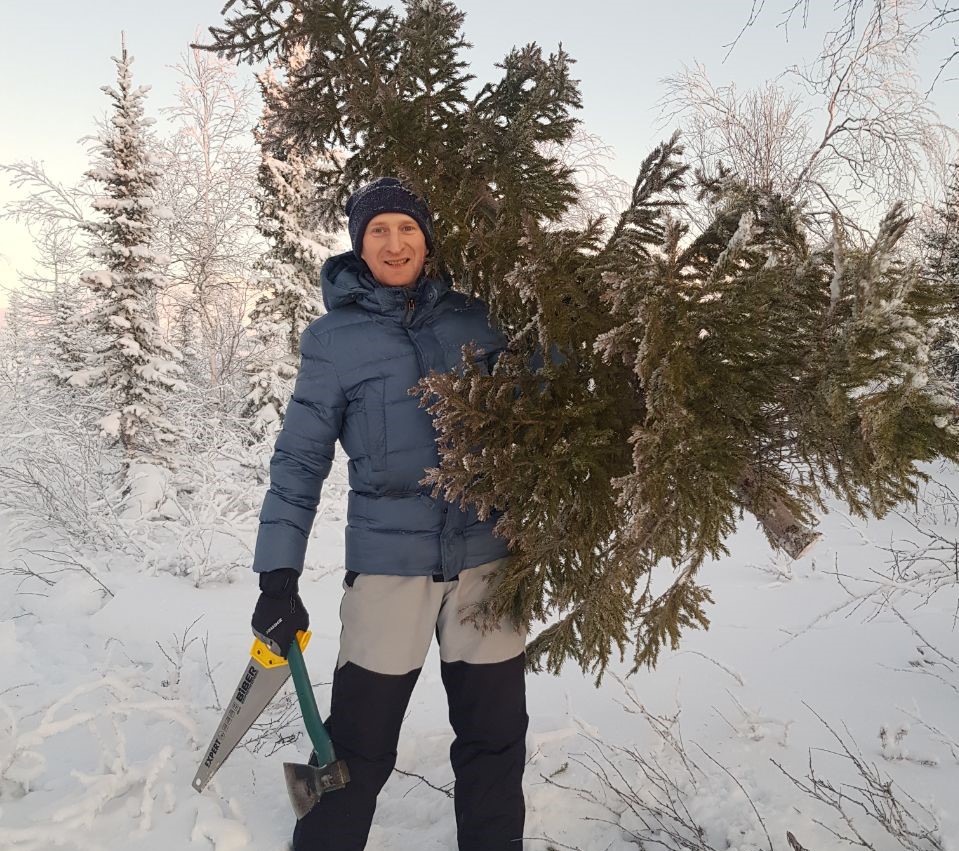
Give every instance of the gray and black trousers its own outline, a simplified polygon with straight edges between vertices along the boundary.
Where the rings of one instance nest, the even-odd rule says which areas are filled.
[[[333,682],[330,719],[327,723],[337,756],[347,762],[351,779],[346,788],[328,794],[295,826],[293,851],[361,851],[365,847],[379,793],[394,768],[401,724],[434,634],[439,641],[442,680],[447,694],[450,720],[455,736],[449,752],[455,779],[454,803],[459,851],[521,851],[525,812],[522,784],[528,719],[525,700],[525,632],[506,621],[487,631],[463,619],[465,610],[485,597],[494,574],[508,560],[502,559],[463,571],[452,582],[432,577],[408,577],[347,573],[340,611],[342,626],[339,656]]]

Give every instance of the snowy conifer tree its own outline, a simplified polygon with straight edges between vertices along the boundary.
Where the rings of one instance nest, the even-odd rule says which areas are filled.
[[[98,159],[87,175],[102,185],[103,191],[92,203],[104,219],[88,226],[95,236],[92,258],[102,267],[82,277],[96,299],[92,319],[101,333],[102,343],[72,379],[73,384],[106,387],[112,405],[99,422],[103,433],[117,440],[123,449],[128,482],[135,464],[170,466],[177,432],[164,410],[171,405],[171,392],[181,388],[177,352],[163,340],[157,323],[156,302],[164,259],[151,245],[160,210],[156,206],[152,194],[159,172],[147,150],[147,129],[151,121],[144,117],[143,103],[147,87],[134,87],[130,68],[132,61],[124,45],[120,59],[114,58],[118,70],[117,88],[103,87],[113,106],[112,118],[99,139]]]
[[[702,564],[725,553],[725,542],[747,512],[759,521],[771,544],[797,557],[816,539],[814,514],[829,494],[845,500],[853,512],[882,514],[913,493],[923,474],[917,462],[959,457],[959,435],[951,403],[925,372],[931,320],[943,303],[943,289],[903,259],[899,244],[909,220],[899,205],[890,211],[873,242],[862,249],[818,242],[803,211],[773,193],[742,185],[729,175],[690,181],[677,138],[662,144],[644,162],[625,210],[609,228],[600,218],[558,227],[579,197],[573,170],[549,151],[574,136],[581,95],[564,51],[546,57],[536,44],[512,50],[500,65],[501,78],[472,89],[464,59],[463,15],[449,0],[406,0],[402,12],[358,0],[234,0],[225,26],[211,29],[216,50],[255,62],[304,42],[310,59],[302,74],[291,74],[282,122],[302,145],[345,151],[342,164],[317,176],[325,215],[334,222],[350,192],[373,176],[395,174],[427,198],[435,216],[436,247],[427,272],[449,272],[458,288],[484,298],[511,342],[491,373],[484,358],[467,357],[463,373],[431,374],[420,386],[440,434],[441,467],[428,473],[438,493],[474,505],[483,516],[494,508],[504,511],[496,527],[515,553],[483,614],[554,622],[526,648],[531,664],[557,670],[567,659],[598,672],[632,643],[634,665],[654,664],[662,647],[675,647],[684,629],[708,625],[709,589],[698,580]],[[696,192],[709,197],[711,220],[697,228],[688,200]],[[677,571],[666,587],[651,577],[664,561]]]
[[[50,175],[44,165],[35,161],[20,161],[9,165],[0,165],[0,172],[5,174],[13,186],[26,192],[23,196],[5,205],[0,215],[24,224],[33,236],[35,272],[20,274],[21,314],[41,344],[42,360],[38,365],[38,373],[47,385],[64,385],[84,365],[86,357],[94,350],[96,330],[86,318],[92,300],[89,290],[79,279],[88,266],[93,236],[86,227],[92,197],[89,178],[75,184],[64,184]]]
[[[89,303],[89,292],[80,281],[81,265],[87,258],[78,242],[78,232],[54,222],[41,224],[35,236],[35,273],[20,275],[21,312],[24,317],[28,317],[42,360],[37,365],[38,377],[48,386],[65,386],[74,374],[85,365],[84,360],[94,348],[94,330],[84,319]]]
[[[279,428],[297,370],[299,359],[299,339],[308,324],[323,311],[318,283],[321,264],[332,252],[333,238],[318,229],[311,158],[289,138],[278,118],[276,107],[285,97],[285,84],[277,78],[272,67],[259,76],[265,112],[255,134],[263,152],[259,174],[259,229],[270,244],[269,250],[258,264],[258,282],[263,290],[250,314],[250,329],[256,347],[249,366],[249,386],[244,415],[249,418],[254,438],[269,436]],[[295,47],[286,63],[286,74],[299,69],[303,60],[303,50]]]

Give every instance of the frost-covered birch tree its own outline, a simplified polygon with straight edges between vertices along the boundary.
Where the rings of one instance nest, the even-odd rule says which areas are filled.
[[[777,78],[750,89],[715,82],[702,64],[667,78],[660,111],[663,126],[683,128],[685,145],[694,167],[713,175],[721,165],[745,183],[793,198],[813,215],[820,234],[829,234],[835,213],[843,217],[850,237],[868,241],[870,226],[896,201],[921,202],[934,195],[933,179],[947,160],[956,136],[937,113],[924,91],[918,69],[924,44],[909,24],[909,4],[880,11],[879,4],[850,30],[827,33],[818,55],[811,62],[786,68]],[[856,230],[865,219],[866,228]]]
[[[257,282],[262,291],[248,318],[255,349],[248,362],[248,387],[244,415],[249,418],[251,431],[256,439],[271,435],[280,425],[298,367],[300,337],[309,323],[323,312],[318,283],[321,264],[333,252],[334,238],[321,228],[317,215],[313,171],[323,163],[289,138],[276,109],[286,97],[285,83],[276,74],[299,70],[306,59],[301,46],[293,49],[282,66],[268,68],[259,78],[265,110],[255,133],[261,149],[259,176],[259,228],[270,247],[257,263]]]
[[[959,5],[949,0],[838,0],[831,4],[827,17],[811,16],[811,0],[784,0],[779,4],[767,4],[763,1],[753,3],[738,34],[727,46],[730,52],[736,48],[746,31],[762,19],[764,14],[779,16],[777,25],[787,37],[791,27],[806,28],[811,20],[825,20],[830,30],[829,38],[836,46],[856,42],[864,31],[872,31],[872,37],[881,38],[890,31],[904,31],[911,42],[915,44],[927,38],[944,34],[951,37],[949,45],[941,38],[933,54],[938,63],[934,76],[928,83],[928,91],[934,90],[937,84],[945,80],[944,75],[959,55],[956,33],[959,26]]]
[[[117,86],[103,89],[112,102],[112,116],[99,139],[97,159],[87,175],[100,184],[101,192],[92,203],[103,218],[86,225],[95,237],[91,255],[100,268],[85,274],[82,279],[95,298],[91,320],[100,332],[100,344],[70,381],[79,386],[101,386],[106,388],[110,406],[98,423],[103,433],[116,440],[123,449],[128,490],[133,487],[136,465],[172,467],[177,432],[166,412],[171,405],[171,393],[182,388],[177,351],[163,339],[157,320],[157,297],[163,281],[162,270],[165,258],[153,247],[157,222],[165,214],[153,198],[159,170],[148,150],[147,129],[152,122],[143,113],[147,87],[134,87],[131,71],[132,60],[124,45],[120,58],[114,58],[117,68]]]
[[[246,333],[243,322],[255,293],[252,266],[261,249],[255,224],[256,151],[251,139],[253,88],[238,81],[235,65],[194,48],[182,56],[175,69],[180,80],[174,105],[162,110],[173,123],[172,133],[156,140],[156,154],[163,170],[155,186],[155,197],[173,215],[157,224],[156,243],[169,258],[161,301],[160,319],[170,338],[183,353],[186,379],[200,389],[216,388],[228,406],[236,400],[237,387],[242,381],[242,362]]]

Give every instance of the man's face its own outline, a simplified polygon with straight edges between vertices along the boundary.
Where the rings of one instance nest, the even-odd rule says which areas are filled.
[[[367,264],[376,280],[383,285],[399,287],[408,286],[416,282],[422,271],[427,253],[425,236],[416,221],[406,214],[395,212],[381,213],[371,219],[365,230],[362,242],[361,257]]]

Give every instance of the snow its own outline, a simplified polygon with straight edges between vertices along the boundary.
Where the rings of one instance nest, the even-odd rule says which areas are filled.
[[[959,724],[955,707],[959,680],[954,619],[958,586],[945,584],[928,599],[880,575],[906,538],[916,539],[915,518],[953,539],[957,520],[942,491],[929,487],[925,501],[881,521],[854,521],[837,507],[822,519],[823,541],[796,563],[772,553],[749,521],[731,540],[731,556],[703,569],[716,599],[710,631],[687,633],[679,650],[664,654],[659,668],[622,680],[626,665],[616,665],[599,687],[576,669],[529,677],[526,849],[628,850],[655,836],[667,844],[691,833],[661,805],[655,817],[648,809],[655,797],[703,828],[703,849],[787,849],[786,830],[809,850],[845,847],[828,830],[849,831],[836,811],[799,790],[812,764],[819,780],[862,785],[844,747],[893,781],[901,799],[925,824],[941,821],[942,849],[959,850]],[[309,748],[288,690],[282,693],[201,796],[189,784],[250,648],[249,618],[256,596],[254,578],[239,567],[211,573],[207,581],[163,569],[174,549],[162,534],[139,538],[158,548],[143,558],[114,553],[84,554],[111,595],[79,569],[45,574],[54,585],[13,569],[0,574],[0,816],[0,847],[7,851],[67,849],[286,849],[293,821],[282,780],[282,761],[305,761]],[[384,789],[368,848],[372,851],[436,851],[455,847],[445,701],[435,646],[415,690],[399,747],[398,770]],[[307,658],[321,708],[328,706],[330,673],[336,656],[343,543],[344,468],[334,470],[311,543],[302,590],[314,631]],[[0,564],[49,571],[43,553],[64,543],[35,520],[30,550],[13,549],[25,531],[0,515]],[[858,828],[879,851],[902,847],[873,821],[851,806]],[[142,497],[151,504],[163,499],[169,484],[144,469]],[[225,566],[236,562],[235,541],[207,538]],[[236,533],[252,544],[256,517],[245,516]],[[935,470],[933,476],[957,488],[959,470]],[[887,606],[870,594],[882,588]],[[172,535],[181,520],[167,520]]]
[[[169,486],[170,472],[163,467],[155,464],[138,463],[130,465],[129,483],[130,493],[125,505],[125,519],[144,518],[157,509],[166,502]]]
[[[115,439],[119,438],[121,426],[121,413],[118,411],[113,411],[103,417],[99,422],[101,433],[106,436]],[[85,378],[82,384],[80,378],[76,378],[76,383],[84,387],[86,383]],[[78,375],[85,376],[87,372],[78,373]]]

